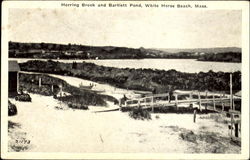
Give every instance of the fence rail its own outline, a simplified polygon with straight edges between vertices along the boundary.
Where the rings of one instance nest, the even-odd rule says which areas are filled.
[[[236,110],[235,109],[234,102],[236,101],[240,101],[241,97],[219,94],[213,94],[206,92],[205,94],[205,98],[200,98],[202,97],[200,92],[192,92],[194,91],[187,93],[188,92],[182,93],[176,93],[172,96],[176,97],[173,99],[168,93],[164,94],[158,94],[147,96],[147,97],[131,99],[132,100],[126,100],[124,104],[120,104],[121,109],[126,108],[130,108],[131,109],[139,106],[144,109],[151,109],[152,113],[156,107],[158,108],[162,107],[171,106],[176,107],[177,111],[178,109],[178,105],[189,104],[189,107],[190,105],[195,103],[199,105],[199,110],[202,110],[202,104],[206,105],[205,106],[205,110],[210,110],[215,111],[227,116],[229,113],[230,117],[227,121],[228,123],[230,133],[230,137],[233,138],[239,139],[241,132],[241,112]],[[179,96],[183,95],[190,95],[183,100],[178,99],[178,95]],[[225,106],[226,104],[230,104],[230,109],[226,111],[225,110]],[[193,110],[194,114],[194,122],[195,124],[196,111],[195,109]],[[218,110],[217,105],[221,105],[221,110]],[[194,95],[199,98],[193,98]],[[210,104],[210,106],[207,105]]]
[[[211,110],[215,110],[216,112],[216,105],[221,105],[222,107],[222,111],[224,111],[224,108],[225,104],[230,103],[231,99],[230,95],[221,94],[215,93],[215,94],[207,92],[204,93],[206,94],[201,94],[200,92],[196,91],[184,92],[178,91],[170,97],[169,93],[160,94],[156,94],[140,98],[136,98],[128,100],[126,100],[124,104],[120,104],[121,109],[122,108],[131,108],[139,106],[146,109],[147,108],[152,108],[152,112],[153,111],[155,107],[174,106],[178,107],[181,104],[197,104],[199,105],[199,109],[202,110],[202,104],[212,104],[214,108],[208,108]],[[237,101],[242,99],[241,98],[237,96],[233,97],[233,101]],[[178,96],[182,96],[185,95],[189,97],[184,97],[187,99],[181,99],[183,100],[178,99]],[[193,98],[195,96],[198,98]],[[205,97],[203,98],[200,97]]]

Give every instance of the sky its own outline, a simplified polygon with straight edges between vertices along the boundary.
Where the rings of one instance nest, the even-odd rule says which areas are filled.
[[[156,9],[149,10],[139,9],[90,9],[29,9],[9,9],[9,16],[8,20],[9,28],[9,40],[17,42],[45,42],[49,43],[76,44],[100,46],[118,46],[138,48],[140,47],[149,48],[201,48],[224,47],[241,47],[241,10],[178,10]]]

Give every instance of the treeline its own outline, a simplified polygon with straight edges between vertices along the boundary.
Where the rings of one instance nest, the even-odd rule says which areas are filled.
[[[64,59],[73,59],[71,58],[78,59],[97,59],[95,58],[102,59],[118,59],[144,58],[143,54],[142,54],[140,49],[129,48],[123,47],[117,47],[107,46],[103,47],[89,46],[73,44],[70,44],[70,43],[66,45],[62,44],[46,43],[25,43],[13,42],[9,42],[9,57],[14,58],[36,58],[57,59],[57,58]]]
[[[205,54],[198,58],[198,60],[203,61],[213,61],[228,62],[241,62],[242,60],[242,54],[239,52],[223,52],[225,53],[220,53],[214,54],[216,53],[211,53]]]
[[[135,48],[118,47],[108,46],[99,46],[101,47],[93,46],[89,46],[74,44],[67,44],[41,43],[29,43],[9,42],[9,57],[14,58],[33,58],[56,59],[133,59],[152,58],[156,58],[179,59],[197,59],[203,61],[213,61],[236,62],[241,62],[241,52],[228,52],[216,54],[212,53],[186,52],[170,53],[160,50],[154,49],[146,49],[142,47],[137,49]]]
[[[123,88],[139,90],[151,91],[156,90],[156,93],[164,93],[168,91],[173,89],[190,90],[198,90],[205,91],[203,90],[216,91],[229,91],[230,89],[229,81],[230,73],[224,72],[215,72],[211,71],[207,72],[191,73],[187,73],[179,72],[175,70],[170,70],[166,71],[164,70],[142,69],[122,69],[111,67],[98,66],[92,63],[63,63],[51,61],[46,62],[44,61],[28,61],[28,62],[20,64],[21,70],[26,71],[37,72],[50,73],[71,76],[82,78],[97,82],[107,83],[114,86]],[[241,90],[241,72],[239,71],[233,73],[233,89],[235,92]]]

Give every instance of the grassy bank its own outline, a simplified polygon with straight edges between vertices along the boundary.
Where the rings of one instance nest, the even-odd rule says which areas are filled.
[[[31,93],[35,93],[47,96],[52,96],[67,103],[79,104],[84,105],[98,105],[105,106],[106,104],[105,100],[114,101],[118,101],[114,98],[106,95],[100,95],[92,91],[81,89],[78,88],[70,85],[64,81],[60,79],[46,75],[40,74],[25,74],[21,73],[20,76],[20,88],[27,91]],[[62,85],[62,91],[65,92],[69,93],[70,95],[63,96],[62,98],[58,97],[55,96],[59,93],[60,87],[59,89],[59,85]],[[39,78],[41,78],[42,82],[42,87],[38,86],[39,82]],[[53,92],[52,89],[52,84],[53,86]]]
[[[151,91],[156,90],[156,93],[163,93],[169,91],[170,89],[193,90],[198,90],[205,91],[203,90],[216,91],[229,91],[229,77],[230,73],[224,72],[215,72],[211,71],[207,72],[191,73],[187,73],[179,72],[175,70],[170,70],[166,71],[164,70],[142,69],[131,69],[127,68],[123,69],[118,68],[110,67],[99,66],[92,63],[88,63],[84,62],[80,63],[65,63],[50,61],[39,61],[35,60],[33,61],[29,61],[25,63],[20,63],[21,70],[26,71],[49,73],[72,76],[98,82],[110,84],[114,86],[123,88],[140,90]],[[239,71],[233,73],[233,91],[235,92],[241,90],[241,72]]]

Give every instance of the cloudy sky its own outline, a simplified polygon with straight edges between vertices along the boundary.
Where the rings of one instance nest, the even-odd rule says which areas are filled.
[[[61,43],[68,44],[66,43],[101,46],[121,46],[139,48],[137,47],[154,48],[196,48],[219,47],[241,47],[241,11],[233,10],[178,10],[156,9],[149,10],[139,9],[114,9],[112,10],[104,9],[30,9],[9,9],[9,40],[21,42],[40,42]]]

